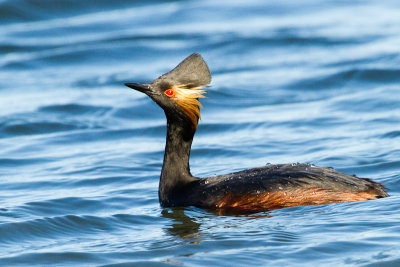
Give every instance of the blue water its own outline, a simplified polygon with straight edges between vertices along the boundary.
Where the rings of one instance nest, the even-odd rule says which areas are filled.
[[[400,3],[396,1],[294,1],[156,1],[0,0],[0,266],[108,266],[112,265],[167,266],[253,266],[400,266]],[[193,207],[164,209],[159,206],[157,192],[165,139],[165,121],[163,112],[148,98],[123,86],[123,82],[148,82],[172,68],[192,52],[200,52],[211,69],[213,80],[203,104],[202,118],[194,141],[191,162],[192,173],[198,176],[210,176],[273,163],[301,162],[333,167],[344,172],[374,179],[387,187],[391,197],[372,201],[305,207],[296,207],[249,215],[235,216],[221,215]]]

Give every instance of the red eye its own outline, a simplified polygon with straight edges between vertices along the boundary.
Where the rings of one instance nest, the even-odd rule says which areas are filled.
[[[171,89],[169,89],[164,92],[167,96],[169,96],[170,97],[174,95],[174,91]]]

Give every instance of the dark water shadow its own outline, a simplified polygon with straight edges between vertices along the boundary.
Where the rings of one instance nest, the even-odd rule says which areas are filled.
[[[170,234],[174,236],[178,236],[181,238],[191,238],[199,236],[199,231],[201,224],[197,222],[192,218],[185,214],[185,208],[180,207],[164,209],[161,211],[163,217],[168,218],[174,220],[167,229]]]
[[[177,236],[184,239],[197,238],[201,237],[201,229],[200,231],[201,224],[200,220],[197,220],[196,217],[192,217],[185,214],[185,213],[190,213],[191,209],[182,207],[174,207],[172,208],[163,209],[161,213],[163,217],[168,218],[173,220],[171,224],[167,226],[166,230],[169,234],[173,236]],[[209,216],[241,217],[245,217],[250,219],[267,218],[274,217],[268,213],[264,212],[240,212],[236,210],[222,209],[218,209],[216,210],[201,210],[204,216],[208,217]],[[193,241],[190,243],[198,243],[202,240]]]

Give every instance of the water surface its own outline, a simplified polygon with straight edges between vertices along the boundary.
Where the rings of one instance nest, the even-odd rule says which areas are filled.
[[[372,266],[400,266],[400,90],[400,4],[396,1],[231,1],[227,2],[205,1],[63,1],[1,0],[0,9],[0,266],[109,266],[115,264],[150,266],[174,265],[195,266],[257,265],[264,266],[300,265],[325,266],[339,265]],[[221,215],[193,207],[164,209],[159,206],[157,192],[165,139],[165,119],[162,111],[148,98],[123,86],[123,82],[148,82],[172,68],[192,52],[200,52],[212,70],[213,80],[203,104],[202,118],[193,145],[191,161],[192,173],[198,176],[210,176],[273,163],[303,162],[334,168],[347,173],[371,178],[386,185],[391,197],[374,201],[291,208],[243,216]]]

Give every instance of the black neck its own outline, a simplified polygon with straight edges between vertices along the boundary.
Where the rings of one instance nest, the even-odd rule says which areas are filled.
[[[197,179],[190,174],[189,159],[192,141],[195,131],[191,125],[185,121],[179,121],[172,119],[167,116],[167,132],[165,152],[159,187],[159,198],[162,205],[173,204],[176,197],[179,197],[179,190],[192,181]]]

